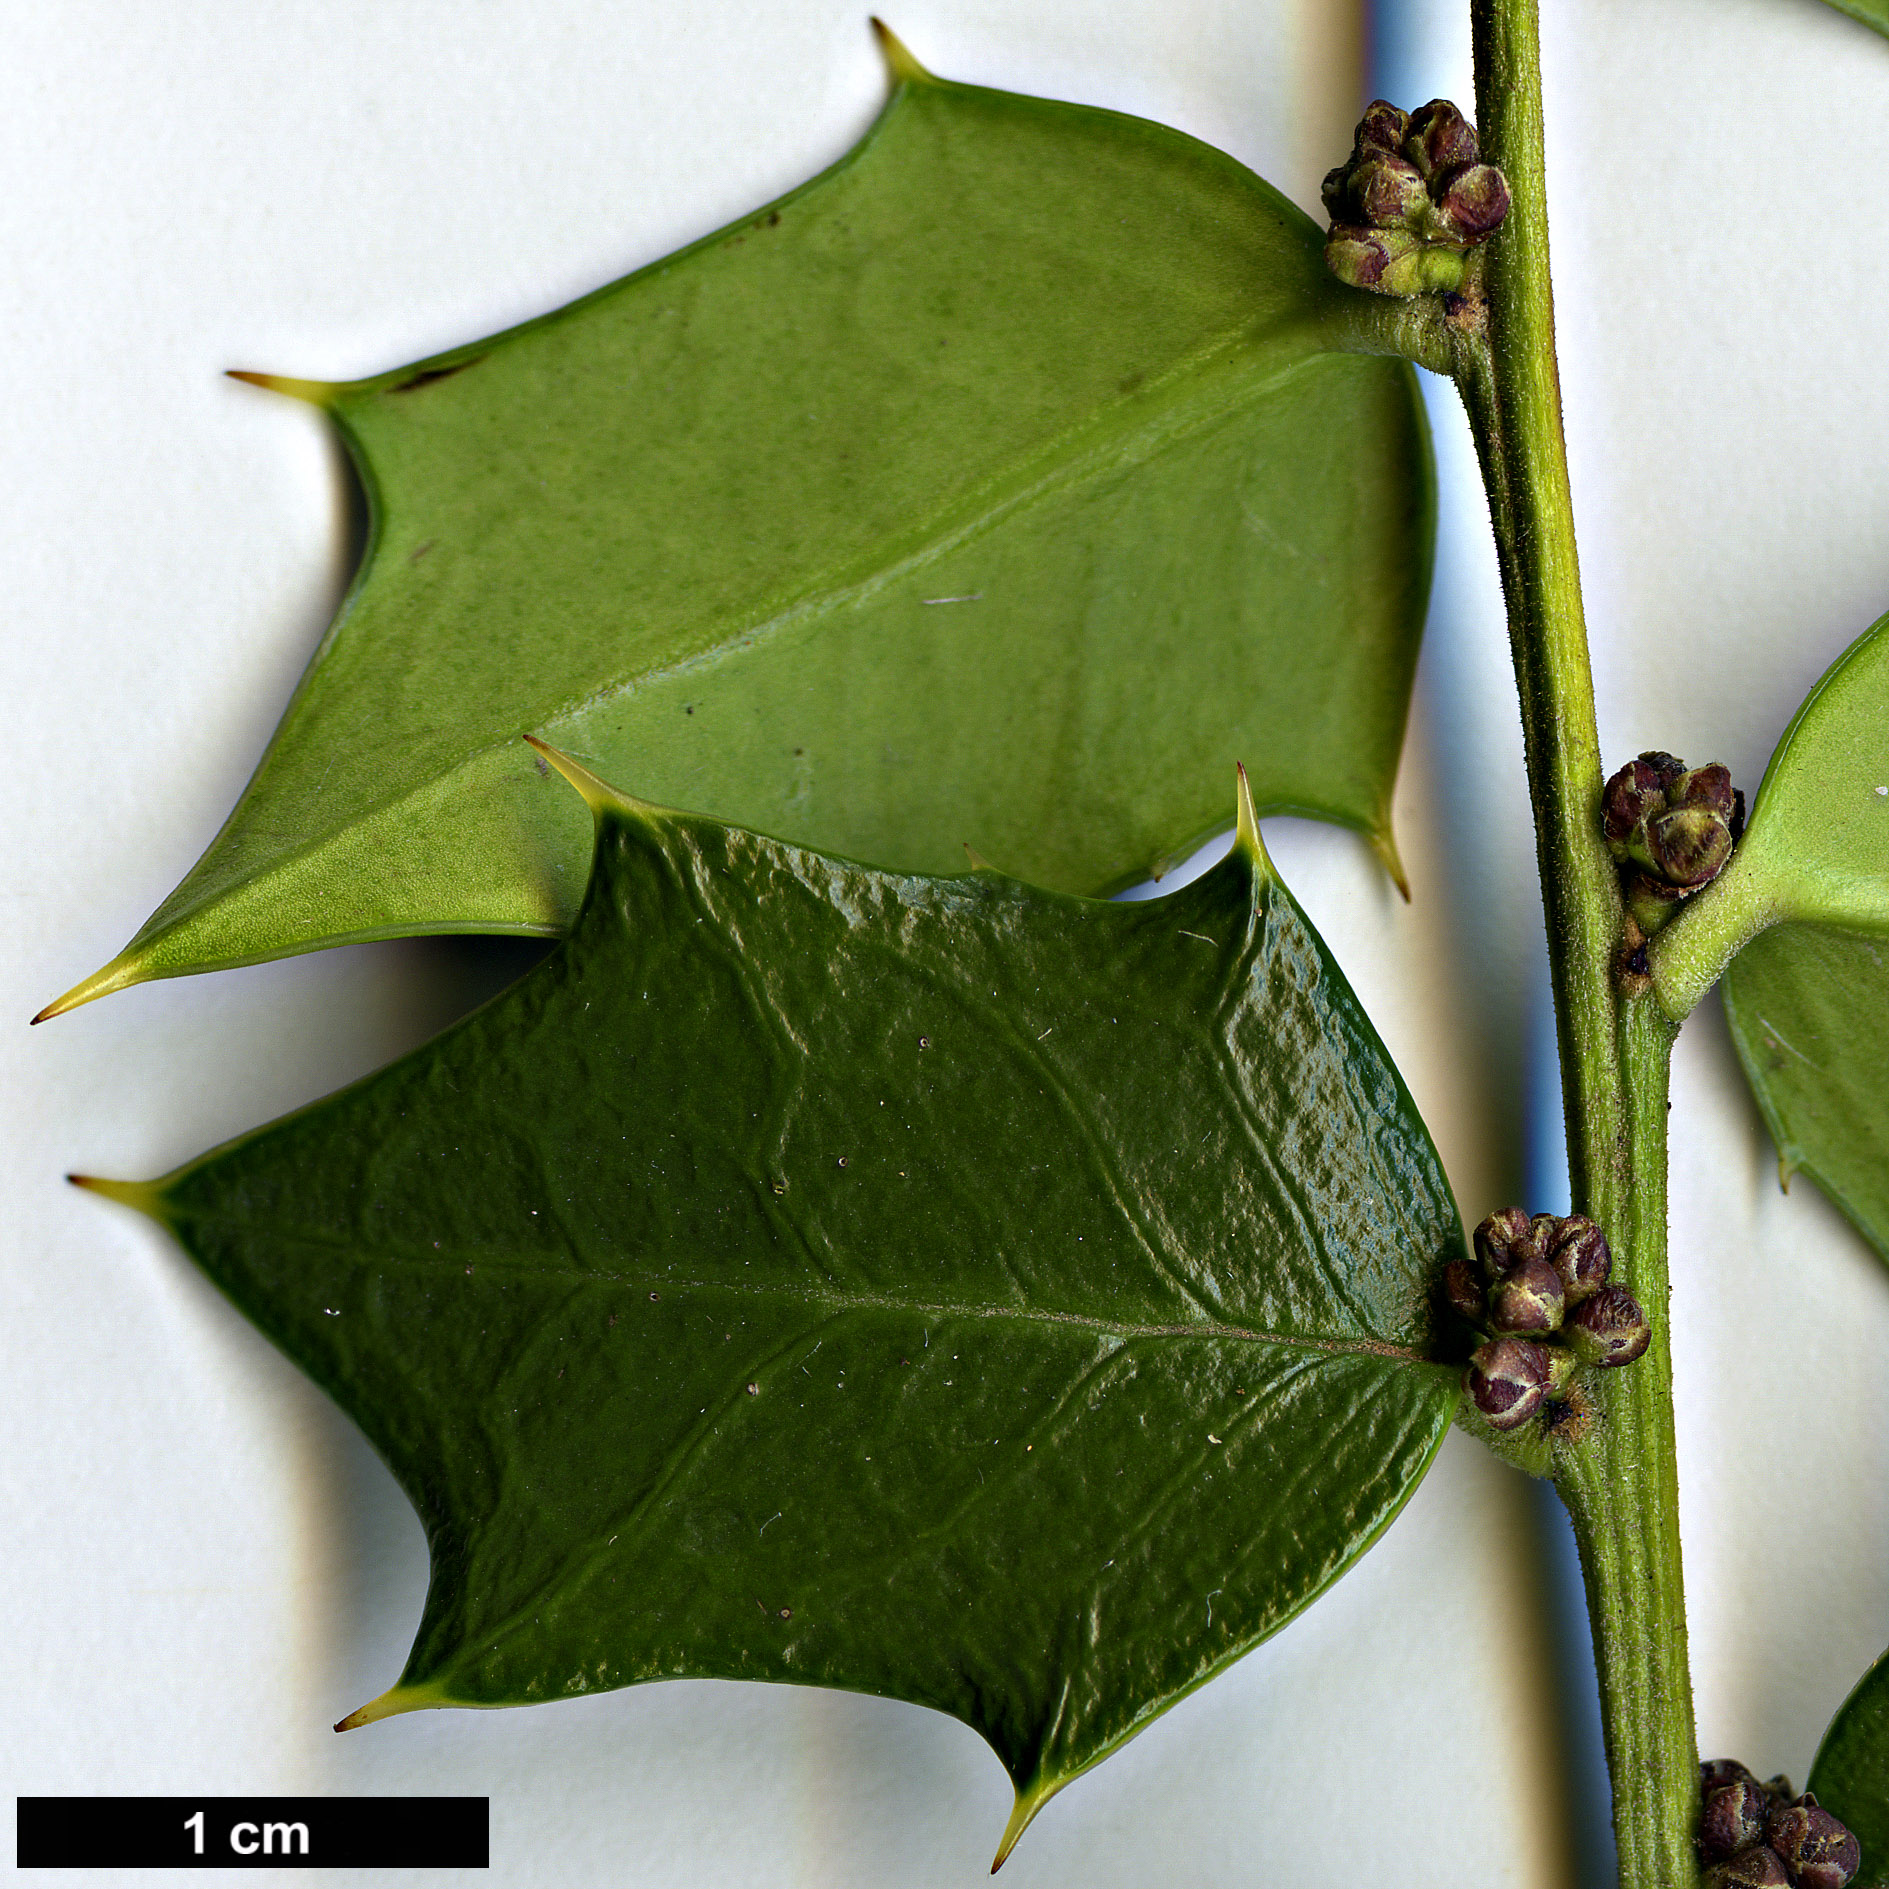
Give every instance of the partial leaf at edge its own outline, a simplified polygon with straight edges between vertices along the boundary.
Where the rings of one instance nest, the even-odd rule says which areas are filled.
[[[1826,0],[1836,10],[1889,37],[1889,5],[1883,0]]]
[[[1889,892],[1889,617],[1853,643],[1812,692],[1778,745],[1727,878],[1729,891],[1783,921],[1748,943],[1724,975],[1723,1000],[1738,1054],[1774,1138],[1785,1176],[1800,1168],[1815,1178],[1885,1258],[1889,1258]]]
[[[1324,351],[1333,296],[1312,222],[1234,160],[1173,130],[1106,112],[936,81],[905,60],[887,109],[853,154],[772,206],[551,316],[395,372],[346,386],[275,383],[325,404],[359,463],[374,521],[368,561],[240,803],[204,857],[118,960],[61,1004],[139,981],[364,938],[430,931],[556,931],[577,911],[590,845],[579,809],[535,768],[517,737],[537,732],[662,800],[900,870],[954,871],[964,842],[1034,882],[1090,893],[1130,884],[1209,834],[1224,812],[1206,786],[1244,754],[1260,809],[1326,817],[1389,844],[1389,804],[1428,586],[1432,509],[1427,434],[1408,365]]]
[[[520,983],[428,1046],[338,1096],[223,1148],[155,1186],[106,1188],[163,1219],[221,1289],[346,1408],[383,1453],[425,1522],[433,1566],[425,1614],[400,1685],[356,1720],[438,1704],[519,1704],[685,1674],[815,1682],[916,1700],[973,1724],[1003,1758],[1019,1793],[1006,1848],[1049,1795],[1312,1601],[1379,1536],[1422,1476],[1452,1418],[1459,1373],[1432,1358],[1432,1282],[1463,1231],[1414,1104],[1335,965],[1266,862],[1249,812],[1232,855],[1170,898],[1122,905],[1041,892],[988,872],[945,881],[889,876],[696,818],[658,813],[599,791],[595,878],[576,931]]]
[[[1822,1188],[1886,1260],[1889,1255],[1889,938],[1813,925],[1784,925],[1764,933],[1743,949],[1722,984],[1725,1010],[1735,1047],[1779,1154],[1782,1176],[1805,1172]]]
[[[1852,1889],[1882,1889],[1889,1884],[1889,1653],[1870,1667],[1834,1718],[1821,1744],[1806,1788],[1858,1838],[1863,1863]]]

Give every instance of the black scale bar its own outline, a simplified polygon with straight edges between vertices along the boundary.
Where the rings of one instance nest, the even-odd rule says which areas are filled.
[[[489,1867],[489,1799],[484,1797],[23,1797],[16,1799],[17,1861],[19,1868],[340,1868]]]

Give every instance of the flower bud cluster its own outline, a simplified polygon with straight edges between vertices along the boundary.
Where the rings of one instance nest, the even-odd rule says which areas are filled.
[[[1674,914],[1680,902],[1710,883],[1726,865],[1744,825],[1744,801],[1722,763],[1691,769],[1672,755],[1649,750],[1612,776],[1604,788],[1602,810],[1603,833],[1620,871],[1628,907],[1643,933],[1650,937]]]
[[[1381,100],[1366,109],[1350,159],[1327,175],[1321,192],[1332,224],[1325,252],[1328,267],[1342,282],[1382,294],[1405,297],[1460,288],[1467,253],[1494,233],[1508,214],[1511,193],[1500,169],[1480,161],[1477,133],[1452,103],[1436,99],[1410,115]]]
[[[1761,1784],[1745,1766],[1730,1760],[1713,1760],[1701,1764],[1701,1812],[1697,1841],[1712,1889],[1785,1889],[1846,1889],[1860,1867],[1860,1846],[1851,1832],[1808,1793],[1796,1796],[1788,1779],[1780,1776]]]
[[[1466,1391],[1493,1429],[1516,1430],[1540,1413],[1549,1399],[1563,1390],[1577,1367],[1617,1368],[1640,1358],[1650,1342],[1650,1326],[1642,1308],[1628,1289],[1610,1283],[1612,1252],[1598,1225],[1584,1216],[1529,1215],[1515,1207],[1492,1214],[1474,1230],[1475,1261],[1455,1260],[1444,1269],[1444,1292],[1454,1310],[1487,1338],[1470,1357]]]

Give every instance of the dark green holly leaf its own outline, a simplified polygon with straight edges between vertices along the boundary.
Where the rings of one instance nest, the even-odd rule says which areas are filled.
[[[1735,1044],[1779,1152],[1784,1178],[1799,1169],[1810,1172],[1885,1256],[1889,1258],[1889,1174],[1882,1152],[1889,1144],[1889,868],[1889,618],[1861,636],[1817,685],[1788,729],[1768,768],[1745,836],[1721,880],[1659,940],[1659,977],[1679,971],[1702,986],[1723,948],[1713,942],[1758,931],[1724,976],[1724,1001]]]
[[[1861,1846],[1862,1864],[1854,1889],[1880,1889],[1889,1883],[1889,1653],[1870,1668],[1834,1718],[1823,1739],[1806,1788],[1854,1834]]]
[[[595,875],[575,932],[512,990],[389,1070],[148,1186],[104,1185],[162,1220],[233,1301],[337,1399],[381,1450],[425,1522],[433,1564],[424,1618],[400,1682],[351,1722],[439,1704],[514,1705],[684,1674],[760,1678],[860,1689],[928,1704],[973,1724],[999,1753],[1019,1791],[1006,1849],[1046,1797],[1312,1601],[1374,1541],[1423,1475],[1452,1417],[1459,1373],[1432,1358],[1431,1281],[1463,1236],[1446,1181],[1407,1092],[1335,965],[1266,862],[1247,802],[1233,855],[1169,899],[1120,905],[1037,891],[987,871],[949,880],[888,876],[705,820],[648,810],[586,782],[598,808]]]
[[[242,800],[206,855],[117,960],[51,1009],[136,982],[358,939],[434,931],[555,932],[576,913],[589,859],[583,812],[536,768],[518,736],[536,732],[661,800],[904,871],[955,872],[964,842],[1039,884],[1096,893],[1134,882],[1212,832],[1225,810],[1207,786],[1244,753],[1260,807],[1327,818],[1369,834],[1391,863],[1389,805],[1427,591],[1432,504],[1427,437],[1409,366],[1340,352],[1358,319],[1323,269],[1319,228],[1223,153],[1144,120],[934,80],[898,51],[890,104],[850,157],[753,217],[542,320],[393,373],[345,386],[273,381],[325,406],[359,464],[374,519],[367,563]]]

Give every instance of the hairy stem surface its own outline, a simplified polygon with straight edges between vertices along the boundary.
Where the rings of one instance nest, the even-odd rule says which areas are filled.
[[[1612,971],[1623,922],[1615,872],[1598,830],[1602,775],[1581,596],[1553,334],[1536,0],[1471,0],[1482,153],[1506,173],[1514,202],[1506,225],[1487,250],[1482,306],[1453,319],[1461,340],[1456,373],[1481,462],[1497,544],[1518,686],[1546,918],[1574,1207],[1601,1224],[1616,1251],[1616,1276],[1635,1291],[1653,1322],[1653,1345],[1636,1366],[1599,1374],[1589,1434],[1556,1450],[1556,1483],[1575,1525],[1595,1639],[1622,1889],[1667,1889],[1694,1882],[1697,1776],[1679,1546],[1672,1407],[1666,1238],[1667,1078],[1672,1026],[1649,998],[1622,999]]]

